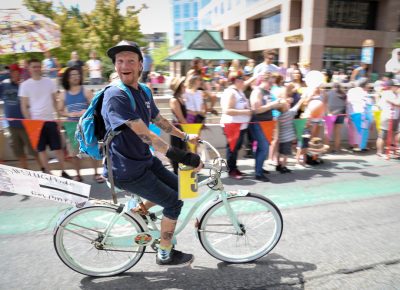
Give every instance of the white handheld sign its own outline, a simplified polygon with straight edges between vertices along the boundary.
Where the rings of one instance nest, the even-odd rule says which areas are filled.
[[[37,171],[33,171],[9,166],[4,165],[0,165],[0,191],[4,191],[18,194],[31,196],[45,199],[63,203],[75,205],[87,201],[90,194],[90,185],[59,177]]]

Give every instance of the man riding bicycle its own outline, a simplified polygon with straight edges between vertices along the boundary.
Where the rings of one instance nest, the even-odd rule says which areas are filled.
[[[177,176],[172,172],[166,169],[158,158],[152,155],[149,148],[150,145],[157,151],[164,154],[172,160],[194,167],[197,172],[203,165],[198,155],[183,151],[177,148],[171,147],[162,139],[147,128],[151,121],[165,132],[195,144],[200,141],[197,135],[187,134],[174,127],[170,122],[160,115],[159,111],[154,102],[138,84],[138,80],[143,69],[143,57],[139,47],[135,42],[123,40],[107,51],[107,55],[112,59],[121,82],[132,92],[136,105],[134,110],[128,96],[116,86],[112,86],[105,91],[101,113],[104,119],[107,131],[113,130],[122,132],[115,136],[109,147],[109,152],[112,163],[112,170],[115,185],[124,190],[135,193],[147,200],[144,207],[148,208],[156,203],[163,207],[163,218],[161,222],[161,237],[156,259],[158,265],[183,265],[192,262],[193,255],[180,252],[172,248],[171,242],[183,202],[178,198],[178,183]],[[105,163],[104,168],[104,175],[108,177],[107,166]]]

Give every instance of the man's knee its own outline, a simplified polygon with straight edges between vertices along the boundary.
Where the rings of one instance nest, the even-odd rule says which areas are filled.
[[[167,207],[164,208],[163,213],[166,217],[173,220],[177,220],[181,212],[182,207],[183,205],[183,201],[178,199],[174,205]]]

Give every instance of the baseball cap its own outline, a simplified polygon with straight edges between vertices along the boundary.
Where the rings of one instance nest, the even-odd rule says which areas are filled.
[[[115,46],[107,50],[107,55],[111,58],[114,63],[115,61],[115,55],[120,52],[125,51],[130,51],[135,53],[138,54],[140,61],[143,61],[143,57],[140,48],[136,42],[126,40],[122,40]]]
[[[21,72],[22,70],[19,66],[18,64],[14,63],[15,64],[11,64],[5,67],[5,68],[10,70],[11,71],[16,71]]]

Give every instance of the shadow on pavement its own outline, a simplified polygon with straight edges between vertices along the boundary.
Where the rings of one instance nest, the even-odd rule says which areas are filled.
[[[165,272],[128,272],[115,277],[99,278],[86,277],[81,280],[80,288],[85,290],[94,289],[150,289],[154,290],[169,289],[259,289],[304,289],[304,273],[308,271],[313,271],[318,267],[314,264],[296,261],[291,261],[277,254],[271,254],[264,258],[252,263],[242,264],[230,264],[221,262],[217,264],[218,269],[203,267],[168,268]]]

